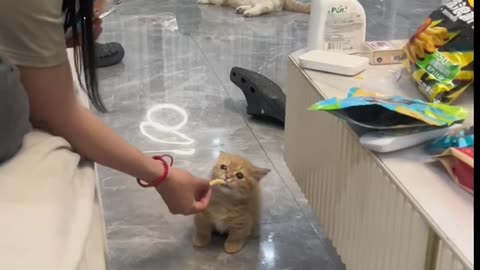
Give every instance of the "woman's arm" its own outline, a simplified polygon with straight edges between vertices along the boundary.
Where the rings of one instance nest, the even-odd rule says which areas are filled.
[[[70,67],[68,62],[57,66],[44,68],[19,67],[22,82],[29,96],[32,124],[55,135],[61,136],[68,140],[79,154],[98,163],[148,181],[153,181],[163,175],[163,166],[157,161],[152,160],[131,146],[93,114],[78,103],[74,91],[74,86]],[[210,194],[208,184],[186,172],[172,168],[166,181],[157,189],[167,204],[171,212],[177,214],[191,214],[207,208]]]

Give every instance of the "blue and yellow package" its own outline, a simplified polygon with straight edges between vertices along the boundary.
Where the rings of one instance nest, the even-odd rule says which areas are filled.
[[[467,112],[464,108],[450,105],[425,102],[417,99],[406,99],[400,96],[385,96],[377,93],[369,92],[356,87],[350,89],[347,98],[342,99],[334,98],[318,102],[310,107],[308,111],[327,111],[351,123],[373,129],[390,129],[432,127],[445,127],[453,124],[462,122],[467,116]]]
[[[468,128],[464,127],[457,129],[452,132],[448,132],[446,135],[441,137],[426,145],[424,149],[428,153],[433,155],[437,155],[442,153],[448,149],[453,147],[454,148],[470,148],[474,147],[474,130],[473,126]]]

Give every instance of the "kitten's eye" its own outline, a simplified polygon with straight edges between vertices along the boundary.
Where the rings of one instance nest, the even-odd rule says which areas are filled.
[[[236,177],[241,180],[242,178],[243,180],[244,176],[241,172],[237,172],[239,173],[236,173]]]
[[[225,170],[227,170],[227,166],[222,164],[221,166],[220,164],[220,169]]]

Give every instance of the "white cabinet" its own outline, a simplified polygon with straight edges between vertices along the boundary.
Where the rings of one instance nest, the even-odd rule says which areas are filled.
[[[291,171],[336,249],[349,270],[423,270],[427,269],[448,270],[469,270],[473,264],[473,198],[450,182],[447,174],[439,180],[438,175],[443,175],[442,171],[431,173],[430,168],[418,163],[422,150],[416,149],[385,155],[377,155],[359,145],[357,133],[342,121],[325,112],[308,112],[307,108],[317,101],[335,96],[346,96],[346,90],[357,81],[364,82],[377,73],[368,70],[361,78],[350,78],[304,70],[299,67],[297,61],[299,52],[290,55],[287,89],[285,160]],[[460,246],[463,250],[452,251],[439,235],[454,232],[448,224],[444,224],[449,218],[464,218],[460,224],[465,224],[466,235],[454,236],[457,242],[467,238]],[[432,205],[437,200],[456,200],[467,205],[461,205],[462,214],[452,213],[451,217],[442,217]],[[393,76],[392,67],[387,67],[378,76]],[[435,198],[435,189],[439,191],[443,199]],[[451,209],[444,207],[445,214]],[[437,181],[443,181],[436,188]],[[379,80],[388,81],[387,77]],[[468,241],[469,233],[472,239]],[[467,254],[459,255],[462,251]]]

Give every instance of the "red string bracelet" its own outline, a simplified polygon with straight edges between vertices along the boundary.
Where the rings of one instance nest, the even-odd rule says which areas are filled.
[[[159,178],[155,180],[150,183],[146,183],[146,182],[138,178],[137,177],[137,182],[140,186],[144,188],[151,187],[156,187],[160,185],[167,177],[168,175],[169,169],[173,164],[173,157],[169,155],[164,155],[160,156],[153,156],[152,159],[161,161],[164,168],[164,172],[162,176]],[[163,159],[167,156],[170,160],[170,165]]]

